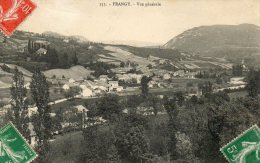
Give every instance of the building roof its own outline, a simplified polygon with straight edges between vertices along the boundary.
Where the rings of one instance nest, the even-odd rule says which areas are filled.
[[[39,54],[46,54],[47,52],[47,50],[43,48],[41,48],[37,50],[36,53]]]
[[[89,111],[87,108],[82,105],[78,105],[73,107],[75,108],[79,111],[83,112],[84,111]]]

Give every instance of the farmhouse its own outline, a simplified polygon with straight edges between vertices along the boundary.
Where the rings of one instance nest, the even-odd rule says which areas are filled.
[[[73,107],[77,110],[78,113],[82,113],[90,111],[88,109],[82,105],[78,105]]]
[[[109,92],[113,91],[120,92],[123,90],[123,87],[118,85],[118,81],[109,81],[108,86],[108,92]]]
[[[78,86],[76,84],[72,83],[65,83],[62,88],[65,90],[68,90],[73,87]]]
[[[105,82],[107,82],[109,79],[107,75],[100,75],[99,80]]]
[[[184,77],[185,73],[185,71],[183,70],[179,70],[175,72],[174,72],[173,76],[176,77]]]
[[[163,79],[166,80],[171,79],[171,74],[167,73],[163,75]]]
[[[93,94],[92,90],[85,85],[80,85],[80,87],[82,90],[81,95],[84,97],[89,97],[93,95]]]
[[[43,48],[41,48],[37,50],[36,53],[36,54],[40,56],[45,55],[47,54],[47,50]]]

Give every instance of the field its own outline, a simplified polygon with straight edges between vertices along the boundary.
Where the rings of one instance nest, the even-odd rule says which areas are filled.
[[[126,50],[119,48],[121,47],[109,46],[105,46],[104,49],[108,51],[110,51],[112,52],[108,54],[112,56],[115,58],[115,61],[119,61],[118,60],[123,61],[125,61],[123,62],[128,61],[136,63],[141,66],[146,66],[150,64],[154,64],[154,63],[146,59],[146,58],[135,55],[133,53],[129,52]],[[109,59],[112,59],[112,57],[109,57]]]
[[[232,99],[235,98],[248,96],[246,95],[249,94],[245,91],[237,91],[239,92],[235,92],[229,93],[229,97]]]
[[[47,78],[51,78],[55,75],[58,78],[62,78],[62,76],[63,76],[68,79],[70,78],[77,79],[82,78],[86,78],[90,75],[91,71],[86,69],[82,66],[75,66],[68,69],[54,69],[46,71],[44,73]]]
[[[51,144],[50,160],[52,160],[52,162],[59,163],[72,163],[77,162],[76,159],[78,158],[81,151],[81,146],[83,138],[82,132],[80,131],[75,131],[77,132],[73,132],[67,133],[62,136],[60,135],[56,136],[55,140],[49,144]]]
[[[83,136],[81,131],[76,131],[72,132],[66,133],[62,136],[60,135],[56,136],[55,140],[51,142],[51,154],[50,156],[52,161],[56,163],[72,163],[77,162],[76,159],[79,158],[81,151],[84,150],[82,147]],[[148,117],[148,124],[151,126],[153,126],[157,124],[162,124],[162,123],[166,124],[168,121],[168,115],[157,115],[156,117],[152,116],[153,117]],[[106,125],[105,125],[100,128],[101,130],[105,130],[107,129]]]

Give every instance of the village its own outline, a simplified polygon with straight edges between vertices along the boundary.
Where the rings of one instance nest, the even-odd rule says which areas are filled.
[[[145,48],[138,51],[130,47],[98,44],[90,42],[86,43],[81,40],[76,40],[69,38],[55,38],[47,36],[40,36],[28,33],[28,37],[32,37],[24,43],[24,47],[17,50],[18,58],[25,62],[24,66],[18,62],[4,62],[0,63],[0,113],[2,124],[6,120],[9,115],[12,108],[10,90],[13,84],[13,76],[16,68],[24,75],[24,87],[27,91],[28,110],[27,115],[30,120],[29,125],[30,135],[29,142],[33,148],[37,146],[38,138],[31,121],[38,112],[38,108],[32,99],[30,94],[33,75],[33,64],[42,65],[41,70],[48,83],[50,97],[48,103],[52,123],[51,138],[49,142],[54,144],[58,140],[69,135],[80,132],[93,126],[99,125],[101,126],[109,122],[106,117],[101,115],[93,116],[93,109],[98,105],[98,101],[108,97],[116,96],[123,105],[122,113],[130,116],[134,109],[135,114],[146,117],[158,115],[164,118],[168,114],[163,104],[165,98],[175,99],[176,94],[182,98],[183,102],[195,99],[203,98],[208,92],[213,93],[224,92],[228,93],[239,92],[245,92],[246,84],[246,75],[249,71],[243,60],[241,63],[232,63],[222,58],[203,58],[190,53],[171,51],[166,51],[171,55],[176,55],[176,57],[162,57],[154,55],[154,49],[149,53]],[[87,54],[97,50],[96,59],[89,62]],[[137,100],[138,105],[133,108],[129,103],[133,99]],[[147,97],[142,100],[143,88],[147,90]],[[52,42],[57,42],[65,47],[59,48]],[[75,45],[68,48],[72,41]],[[82,45],[84,50],[83,52],[79,52]],[[159,49],[156,53],[161,52],[163,53],[163,49]],[[139,97],[141,101],[138,102]]]

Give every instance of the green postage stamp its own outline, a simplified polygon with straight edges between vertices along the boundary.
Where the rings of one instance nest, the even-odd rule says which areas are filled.
[[[221,151],[229,162],[232,163],[260,163],[260,131],[257,125],[255,125],[253,126],[247,130],[242,134],[233,140],[225,146],[220,149]]]
[[[12,123],[9,123],[0,129],[0,163],[28,163],[35,159],[37,156],[37,155],[25,140],[23,137],[14,126]]]

